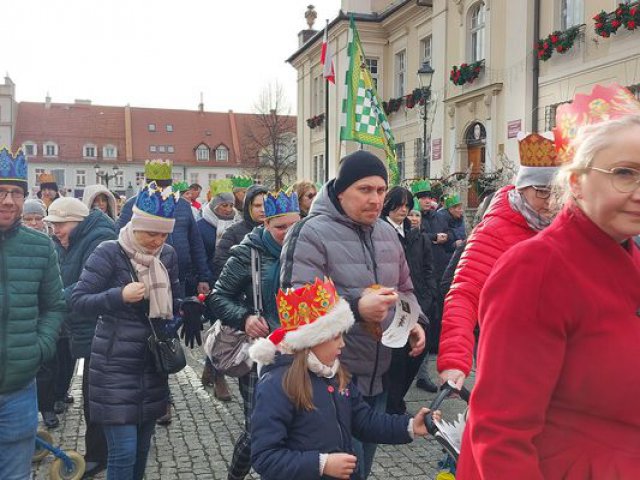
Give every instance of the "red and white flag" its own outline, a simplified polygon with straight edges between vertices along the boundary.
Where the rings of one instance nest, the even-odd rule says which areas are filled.
[[[330,48],[328,44],[328,23],[325,27],[322,46],[321,53],[321,63],[323,66],[323,78],[335,85],[335,71],[333,59],[333,53]]]

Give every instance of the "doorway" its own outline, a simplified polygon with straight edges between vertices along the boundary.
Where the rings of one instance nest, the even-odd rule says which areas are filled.
[[[473,122],[467,129],[465,135],[465,139],[467,147],[467,166],[470,173],[469,178],[470,185],[468,190],[467,203],[467,208],[477,208],[479,204],[479,195],[477,186],[477,182],[480,176],[484,172],[485,162],[486,132],[485,127],[479,122]]]

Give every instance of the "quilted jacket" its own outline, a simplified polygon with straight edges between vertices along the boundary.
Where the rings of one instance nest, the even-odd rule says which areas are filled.
[[[496,262],[502,254],[518,243],[534,236],[536,232],[530,228],[522,215],[511,208],[508,198],[508,193],[515,186],[506,186],[498,192],[483,219],[475,228],[468,239],[457,268],[453,282],[445,300],[438,360],[438,370],[457,369],[468,375],[472,365],[472,356],[475,340],[474,331],[478,318],[478,308],[480,293]]]

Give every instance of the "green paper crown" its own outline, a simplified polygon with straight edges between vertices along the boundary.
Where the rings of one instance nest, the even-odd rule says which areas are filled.
[[[232,188],[247,188],[251,187],[254,183],[252,178],[248,176],[232,176],[231,178]]]
[[[212,180],[210,183],[210,192],[211,198],[221,193],[232,193],[233,185],[231,179],[219,179],[217,180]]]
[[[185,192],[190,189],[189,188],[189,184],[184,181],[180,181],[182,182],[175,182],[173,185],[173,191],[181,193]]]
[[[413,206],[412,210],[414,210],[420,212],[421,212],[421,209],[419,201],[417,198],[414,198]]]
[[[426,192],[430,192],[431,190],[431,185],[429,180],[427,179],[422,179],[416,181],[412,183],[411,188],[412,193],[415,194]]]
[[[153,159],[155,160],[147,160],[145,163],[144,173],[147,181],[158,180],[172,180],[172,160]]]
[[[458,194],[454,194],[446,197],[445,202],[445,208],[449,208],[453,207],[462,203]]]

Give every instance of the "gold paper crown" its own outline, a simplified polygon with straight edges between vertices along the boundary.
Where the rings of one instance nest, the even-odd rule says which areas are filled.
[[[146,160],[144,170],[146,181],[158,180],[172,180],[172,160],[152,159],[154,160]]]
[[[47,183],[56,183],[56,179],[54,175],[50,173],[42,173],[38,178],[38,180],[40,184]]]
[[[340,298],[335,288],[333,281],[329,279],[322,281],[316,278],[315,283],[300,288],[295,290],[290,289],[285,292],[280,290],[276,298],[281,327],[285,331],[290,331],[298,329],[301,326],[313,323],[317,319],[325,315],[336,305]]]
[[[629,115],[640,114],[640,102],[625,88],[616,83],[606,86],[596,85],[590,94],[576,94],[572,102],[558,106],[556,113],[556,128],[554,129],[556,149],[562,162],[571,161],[574,154],[574,148],[571,141],[576,137],[579,128],[586,125],[595,124]]]
[[[519,140],[519,147],[520,163],[522,166],[535,167],[554,167],[559,165],[559,159],[553,141],[537,133],[532,133]]]
[[[218,179],[210,181],[210,194],[212,198],[217,195],[221,193],[231,193],[233,188],[232,183],[230,179]]]

